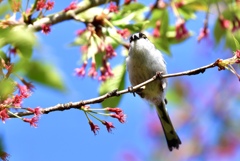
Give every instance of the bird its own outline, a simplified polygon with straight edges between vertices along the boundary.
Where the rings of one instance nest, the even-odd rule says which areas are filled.
[[[166,63],[164,59],[162,54],[155,46],[147,37],[144,33],[140,32],[131,35],[129,39],[130,43],[128,55],[126,59],[126,64],[130,82],[132,86],[137,85],[151,78],[158,73],[163,74],[167,74]],[[171,152],[174,148],[178,149],[181,143],[181,141],[174,128],[171,121],[166,108],[167,101],[165,97],[165,91],[167,87],[167,81],[165,77],[161,79],[157,79],[151,83],[147,84],[143,90],[137,90],[136,93],[141,97],[145,99],[156,106],[156,110],[162,126],[165,137],[167,142],[168,148]]]

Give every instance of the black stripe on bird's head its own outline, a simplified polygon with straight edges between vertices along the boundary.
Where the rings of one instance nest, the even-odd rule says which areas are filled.
[[[138,33],[133,34],[130,38],[130,44],[133,40],[134,41],[138,40],[142,38],[144,39],[147,39],[146,35],[140,32]]]

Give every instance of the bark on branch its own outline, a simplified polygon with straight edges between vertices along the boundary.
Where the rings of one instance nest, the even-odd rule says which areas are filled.
[[[36,31],[40,31],[43,24],[47,24],[54,25],[61,22],[68,20],[74,19],[74,16],[91,8],[104,4],[109,2],[109,0],[85,0],[83,1],[78,3],[77,8],[78,9],[68,11],[68,12],[61,11],[50,15],[40,19],[36,21],[32,24],[27,27],[31,28]],[[119,2],[119,0],[111,0],[118,4]]]
[[[82,100],[77,102],[71,102],[63,104],[58,104],[54,106],[48,107],[41,110],[41,111],[43,114],[47,114],[56,111],[62,111],[72,109],[78,109],[82,106],[90,104],[94,104],[102,102],[107,99],[111,97],[113,97],[128,93],[133,93],[138,90],[142,88],[146,85],[152,82],[157,79],[167,78],[174,77],[182,76],[187,75],[191,76],[192,75],[196,75],[202,73],[204,73],[207,69],[215,67],[219,67],[219,60],[217,60],[217,61],[208,65],[198,68],[182,72],[169,74],[161,75],[160,73],[156,73],[153,77],[140,84],[137,85],[123,90],[119,90],[117,89],[98,97],[86,100]],[[15,115],[22,116],[34,115],[32,114],[34,113],[27,111],[25,112],[21,112],[15,113]],[[10,115],[11,118],[13,118],[16,116]]]

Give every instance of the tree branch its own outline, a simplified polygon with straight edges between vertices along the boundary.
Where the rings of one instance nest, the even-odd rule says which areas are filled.
[[[36,31],[40,31],[43,24],[47,24],[54,25],[61,22],[68,20],[74,19],[74,16],[89,9],[90,8],[98,6],[109,2],[109,0],[89,0],[87,1],[85,0],[77,4],[77,9],[68,11],[68,12],[61,11],[50,15],[40,19],[36,21],[32,24],[27,27],[31,28]],[[111,0],[118,4],[119,2],[119,0]]]
[[[86,100],[84,100],[76,102],[71,102],[63,104],[58,104],[54,106],[48,107],[40,111],[44,114],[47,114],[51,112],[58,111],[62,111],[72,109],[78,109],[85,105],[91,104],[100,103],[107,99],[108,98],[118,96],[127,93],[133,93],[138,90],[142,88],[146,85],[152,82],[157,79],[167,78],[174,77],[182,76],[187,75],[196,75],[202,73],[204,73],[206,69],[212,68],[218,66],[219,68],[219,60],[217,60],[217,61],[208,65],[198,68],[182,72],[170,74],[161,75],[161,73],[158,73],[148,80],[142,83],[135,86],[131,87],[130,88],[118,91],[118,89],[117,89],[98,97]],[[27,111],[25,112],[18,112],[14,115],[23,116],[33,115],[33,112]],[[11,119],[12,118],[15,118],[15,116],[10,114]]]

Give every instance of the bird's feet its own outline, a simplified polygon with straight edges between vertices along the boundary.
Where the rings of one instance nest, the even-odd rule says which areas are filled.
[[[162,79],[163,72],[158,71],[157,73],[156,71],[156,78],[158,79]]]
[[[131,87],[128,87],[128,91],[131,93],[133,93],[134,98],[135,96],[135,92],[133,88],[133,86],[129,86]]]

